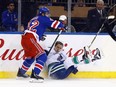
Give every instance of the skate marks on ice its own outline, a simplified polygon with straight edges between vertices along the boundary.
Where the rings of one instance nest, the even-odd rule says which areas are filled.
[[[23,80],[9,79],[0,79],[0,86],[3,87],[65,87],[63,86],[68,87],[75,87],[73,86],[80,87],[104,87],[102,86],[109,87],[116,87],[116,79],[72,79],[58,80],[49,79],[45,79],[43,83],[31,83],[30,84],[29,79]]]

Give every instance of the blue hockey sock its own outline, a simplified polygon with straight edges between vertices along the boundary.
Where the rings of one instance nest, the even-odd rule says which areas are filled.
[[[34,61],[36,59],[32,58],[28,58],[26,59],[25,59],[22,66],[20,70],[22,74],[25,74]]]
[[[35,74],[39,75],[41,71],[42,70],[45,63],[47,59],[47,55],[45,54],[43,54],[37,58],[36,59],[36,63],[34,69]]]

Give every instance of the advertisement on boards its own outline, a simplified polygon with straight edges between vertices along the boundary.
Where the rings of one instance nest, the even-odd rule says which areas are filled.
[[[108,75],[113,75],[110,77],[115,77],[114,75],[116,71],[115,66],[116,68],[116,49],[116,45],[115,41],[112,40],[109,35],[98,35],[94,42],[92,44],[88,52],[90,58],[90,62],[88,64],[84,63],[82,56],[83,56],[84,52],[84,47],[89,47],[95,35],[73,35],[63,34],[59,36],[58,41],[60,41],[64,43],[64,48],[63,48],[69,58],[74,58],[72,57],[77,56],[79,61],[78,68],[80,72],[81,75],[82,73],[81,77],[84,77],[83,71],[85,74],[86,72],[88,73],[92,72],[93,73],[101,72],[97,75],[96,73],[96,76],[100,77],[100,73],[103,72],[114,72],[113,74],[109,73],[105,76],[103,77],[105,77]],[[25,59],[24,52],[21,45],[21,34],[0,34],[0,71],[3,72],[17,72],[18,68],[20,67],[24,59]],[[52,45],[57,36],[57,34],[47,34],[46,40],[43,42],[45,46],[45,47],[48,51],[49,49]],[[95,59],[95,61],[92,61],[93,57],[94,56],[96,52],[96,48],[99,49],[100,53],[100,59]],[[30,67],[33,68],[33,67],[34,66]],[[91,75],[93,75],[92,73]]]

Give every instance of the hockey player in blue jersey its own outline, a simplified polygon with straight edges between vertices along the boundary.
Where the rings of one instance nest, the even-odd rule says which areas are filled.
[[[28,26],[29,30],[36,31],[39,36],[39,40],[41,38],[46,29],[46,28],[51,27],[55,29],[65,29],[62,27],[64,27],[62,23],[60,21],[54,20],[49,17],[50,15],[49,9],[47,7],[43,7],[39,9],[39,16],[37,16],[33,18],[29,21]],[[46,12],[46,15],[42,14]]]
[[[30,20],[28,24],[28,29],[26,30],[25,31],[23,35],[22,34],[21,44],[24,50],[24,53],[26,58],[23,63],[21,67],[19,69],[17,75],[17,77],[23,77],[25,78],[30,77],[26,74],[25,74],[35,60],[36,62],[34,68],[32,71],[31,75],[31,79],[32,77],[34,81],[35,80],[39,82],[39,81],[43,81],[44,79],[44,78],[39,76],[39,75],[41,71],[44,66],[45,63],[47,59],[46,53],[45,52],[38,42],[39,42],[40,38],[42,38],[43,33],[45,32],[46,28],[51,27],[55,29],[63,29],[63,27],[62,23],[56,20],[53,20],[49,17],[50,13],[48,8],[46,7],[41,7],[39,10],[38,16],[35,17]]]

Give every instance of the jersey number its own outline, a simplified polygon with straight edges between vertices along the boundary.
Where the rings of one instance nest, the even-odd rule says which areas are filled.
[[[37,20],[36,20],[32,22],[32,26],[29,27],[29,30],[32,31],[36,32],[38,30],[34,29],[39,25],[39,21]]]

